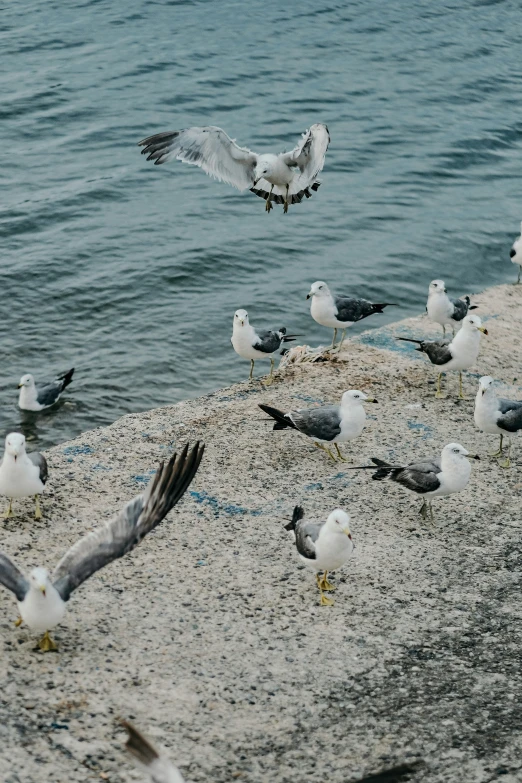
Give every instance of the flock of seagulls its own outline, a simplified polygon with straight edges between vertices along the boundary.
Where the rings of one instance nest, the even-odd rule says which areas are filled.
[[[0,552],[0,583],[13,594],[20,612],[16,625],[23,623],[40,636],[39,648],[45,652],[58,649],[50,633],[62,620],[73,592],[93,574],[134,549],[166,516],[181,499],[198,471],[206,447],[198,442],[190,449],[188,444],[165,464],[161,463],[145,492],[132,499],[106,524],[76,541],[50,574],[42,565],[25,574],[8,556]],[[330,137],[326,124],[313,124],[292,151],[278,154],[258,154],[237,145],[223,130],[212,125],[156,134],[141,141],[142,152],[157,165],[175,159],[201,167],[206,173],[241,190],[247,189],[264,199],[267,213],[278,203],[284,210],[317,192]],[[482,335],[488,335],[468,295],[462,299],[450,298],[443,280],[430,282],[426,307],[428,317],[444,329],[441,341],[401,337],[396,339],[411,342],[439,370],[435,397],[442,398],[441,379],[445,371],[459,372],[459,398],[463,398],[462,373],[478,362]],[[339,447],[362,436],[366,421],[365,404],[378,402],[362,391],[351,388],[343,393],[340,403],[287,411],[263,404],[259,406],[274,424],[272,430],[293,430],[311,442],[334,462],[347,462]],[[301,506],[296,506],[286,530],[292,533],[299,558],[315,573],[321,606],[332,606],[335,587],[328,579],[328,574],[343,567],[354,551],[349,515],[339,507],[327,514],[308,517]],[[434,519],[432,499],[463,491],[470,481],[472,456],[460,443],[448,443],[439,455],[408,464],[395,464],[373,456],[370,465],[353,466],[348,470],[372,470],[375,481],[391,481],[422,497],[421,517]],[[30,497],[35,501],[35,520],[42,517],[39,499],[45,488],[49,469],[42,453],[27,453],[24,435],[14,432],[7,435],[0,470],[0,494],[9,500],[4,518],[13,517],[13,500]],[[374,303],[364,299],[333,293],[325,281],[315,281],[308,294],[311,317],[322,326],[333,330],[332,346],[324,350],[325,357],[341,352],[348,327],[396,303]],[[503,457],[503,439],[508,438],[507,456],[499,465],[510,468],[511,436],[522,429],[522,402],[498,397],[491,376],[482,376],[476,398],[474,416],[476,424],[483,432],[500,436],[499,449],[493,456]],[[270,373],[264,382],[267,387],[274,381],[274,355],[300,335],[287,333],[287,328],[257,330],[250,322],[247,310],[237,309],[233,318],[232,345],[239,357],[250,361],[249,382],[253,382],[255,360],[270,359]],[[73,379],[74,368],[47,384],[38,386],[30,373],[20,378],[19,408],[37,413],[56,404]],[[184,783],[180,772],[130,724],[124,724],[130,736],[127,745],[157,783]],[[404,766],[364,780],[398,780],[411,772],[412,767]],[[519,266],[518,284],[522,268],[522,234],[511,247],[511,261]],[[446,328],[452,328],[452,340],[446,339]],[[342,330],[340,342],[336,344],[338,330]]]

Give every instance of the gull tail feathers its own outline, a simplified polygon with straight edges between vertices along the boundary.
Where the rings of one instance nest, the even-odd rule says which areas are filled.
[[[61,391],[63,391],[72,381],[75,368],[72,368],[66,372],[58,377],[57,380],[61,380],[62,384]]]
[[[385,307],[390,306],[398,306],[398,304],[396,303],[372,303],[373,311],[375,313],[382,313]]]
[[[284,526],[284,529],[288,531],[295,531],[297,523],[300,520],[304,517],[304,512],[303,508],[299,506],[295,506],[291,520],[288,524]]]
[[[272,429],[276,430],[291,428],[297,429],[291,420],[287,418],[283,412],[270,406],[262,404],[259,404],[259,407],[272,418],[277,422]]]
[[[423,341],[410,338],[402,337],[396,337],[395,339],[402,341],[410,342],[416,344],[418,347],[414,349],[421,352],[424,352],[423,349],[424,342]]]

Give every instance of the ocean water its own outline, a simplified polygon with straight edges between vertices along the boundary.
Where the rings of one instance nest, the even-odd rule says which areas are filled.
[[[247,377],[250,366],[234,354],[230,342],[233,312],[246,307],[255,326],[287,327],[312,343],[330,340],[331,333],[312,322],[305,297],[313,280],[322,279],[338,290],[400,305],[353,328],[352,333],[422,311],[429,281],[440,276],[456,296],[517,279],[508,252],[522,216],[520,5],[515,2],[404,0],[266,2],[163,0],[83,0],[27,2],[3,4],[1,19],[0,113],[2,132],[1,201],[0,436],[19,428],[39,447],[53,445],[122,415],[196,396]],[[290,150],[306,127],[319,120],[328,124],[332,139],[318,194],[283,215],[281,208],[265,215],[263,200],[207,178],[199,169],[176,162],[156,168],[139,154],[138,140],[157,131],[207,124],[218,124],[240,143],[257,151]],[[40,415],[21,414],[16,407],[18,379],[27,371],[46,379],[75,366],[75,379],[59,406]]]

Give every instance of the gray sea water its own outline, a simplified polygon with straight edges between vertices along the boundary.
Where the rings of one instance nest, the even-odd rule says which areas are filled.
[[[1,9],[0,115],[2,132],[1,201],[0,436],[19,427],[39,446],[49,446],[123,415],[198,395],[247,377],[249,366],[235,355],[229,341],[234,310],[247,308],[255,325],[290,328],[311,343],[330,340],[330,333],[312,322],[305,297],[313,280],[324,279],[333,287],[378,301],[396,301],[402,305],[353,329],[352,333],[423,310],[429,280],[441,276],[458,296],[517,278],[508,254],[522,215],[520,6],[518,2],[403,0],[265,2],[145,0],[38,0],[6,4]],[[177,162],[156,168],[139,155],[138,140],[158,131],[205,124],[218,124],[241,144],[262,152],[290,149],[310,123],[327,122],[332,138],[319,193],[284,216],[280,208],[266,216],[262,200],[209,179],[199,170]],[[28,371],[44,379],[75,365],[77,372],[64,402],[42,415],[21,415],[16,406],[18,378]]]

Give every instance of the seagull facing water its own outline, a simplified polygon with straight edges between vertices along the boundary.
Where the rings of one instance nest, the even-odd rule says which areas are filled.
[[[339,508],[332,511],[325,521],[313,520],[303,520],[304,512],[301,506],[296,506],[293,512],[292,521],[284,528],[294,534],[297,551],[302,561],[314,570],[316,574],[317,585],[320,591],[320,605],[332,606],[334,601],[324,595],[323,591],[332,591],[337,589],[327,581],[328,571],[334,571],[340,568],[346,562],[353,551],[354,546],[349,526],[350,518],[348,514]],[[324,571],[323,577],[319,577],[319,571]]]
[[[5,519],[12,517],[12,502],[14,498],[34,496],[35,502],[35,519],[40,519],[42,515],[38,497],[43,492],[48,476],[47,463],[44,456],[38,452],[26,453],[25,446],[26,441],[24,435],[14,432],[6,436],[4,456],[0,462],[0,495],[6,496],[9,500],[9,504],[4,516]]]
[[[337,331],[340,327],[343,330],[341,340],[337,350],[340,351],[345,338],[346,329],[355,323],[375,313],[382,313],[384,308],[393,303],[382,303],[376,304],[364,299],[360,299],[332,294],[326,283],[322,281],[318,281],[312,284],[311,289],[306,298],[311,300],[311,314],[314,320],[321,325],[335,329],[330,350],[334,350]]]
[[[442,326],[444,336],[446,333],[446,325],[451,325],[455,337],[455,327],[461,324],[462,321],[470,310],[478,309],[476,305],[471,305],[470,296],[465,296],[464,300],[460,299],[453,299],[449,297],[443,280],[433,280],[429,285],[426,309],[429,319]]]
[[[378,458],[371,458],[374,465],[347,469],[351,470],[370,469],[376,471],[372,477],[376,481],[389,480],[394,481],[424,497],[420,513],[426,520],[428,508],[432,519],[434,519],[431,498],[438,496],[444,496],[462,491],[468,484],[471,471],[471,463],[465,458],[470,454],[463,446],[457,443],[451,443],[443,447],[440,458],[428,459],[402,466],[395,466]],[[472,459],[479,459],[475,455]]]
[[[272,354],[278,350],[283,342],[295,341],[296,335],[287,335],[284,327],[276,331],[270,330],[257,331],[249,322],[248,314],[246,310],[241,309],[236,311],[233,321],[233,332],[231,340],[234,349],[239,356],[245,359],[250,359],[251,363],[249,381],[253,380],[254,363],[256,359],[270,359],[271,364],[269,377],[264,384],[271,385],[273,378],[274,360]]]
[[[467,316],[462,320],[462,327],[451,342],[443,341],[425,341],[402,337],[396,339],[414,343],[419,346],[414,350],[426,353],[431,363],[443,368],[438,375],[435,397],[440,398],[444,397],[441,388],[441,378],[444,370],[459,370],[459,398],[464,399],[462,383],[462,371],[471,368],[475,363],[478,357],[480,346],[480,334],[488,335],[488,331],[482,325],[481,319],[477,315]]]
[[[263,403],[258,406],[276,421],[273,430],[279,430],[289,428],[296,430],[313,440],[316,447],[326,452],[333,461],[348,461],[342,456],[337,443],[344,443],[357,437],[362,433],[366,419],[366,415],[362,402],[378,403],[376,399],[370,397],[358,390],[349,390],[343,394],[340,405],[331,405],[293,411],[286,413]],[[324,444],[331,443],[335,446],[337,453],[337,458]]]
[[[303,197],[310,198],[320,185],[316,179],[323,167],[330,139],[326,124],[313,124],[303,135],[296,147],[289,152],[276,154],[258,154],[239,146],[220,128],[215,126],[195,127],[187,129],[160,133],[149,137],[138,143],[145,148],[141,152],[157,165],[175,159],[201,167],[205,173],[242,191],[248,189],[265,200],[265,210],[270,213],[272,202],[283,204],[285,214],[290,204],[301,202]]]
[[[31,374],[24,375],[20,380],[18,387],[20,389],[19,398],[19,406],[21,410],[40,411],[51,406],[57,402],[65,388],[71,383],[74,372],[74,367],[52,382],[39,387],[36,386],[34,378]]]
[[[482,376],[479,381],[479,388],[475,402],[474,417],[477,427],[486,433],[500,435],[499,450],[490,456],[501,456],[503,452],[503,439],[505,434],[508,438],[508,449],[506,461],[499,463],[501,467],[510,468],[510,460],[511,440],[508,435],[522,430],[522,401],[514,401],[498,397],[493,385],[494,379],[490,376]]]
[[[51,577],[45,568],[37,567],[26,577],[5,554],[0,553],[0,583],[13,592],[17,600],[20,617],[16,624],[24,622],[33,630],[45,634],[38,645],[44,651],[57,650],[56,645],[49,635],[49,631],[61,622],[65,613],[66,603],[74,590],[100,569],[134,549],[148,533],[158,525],[181,498],[195,476],[204,452],[204,445],[196,444],[188,454],[188,443],[179,456],[175,453],[166,466],[161,463],[156,474],[144,493],[137,496],[106,524],[83,537],[73,545],[57,565]]]

